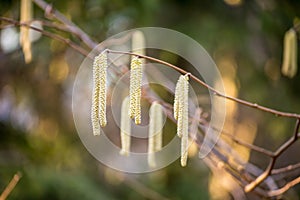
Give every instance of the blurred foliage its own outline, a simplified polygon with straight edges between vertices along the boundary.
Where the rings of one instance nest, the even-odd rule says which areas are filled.
[[[186,168],[180,168],[177,162],[158,172],[143,175],[119,174],[114,171],[110,172],[90,155],[81,143],[74,127],[71,110],[72,83],[83,57],[67,46],[44,36],[33,44],[33,62],[25,66],[22,52],[20,48],[8,53],[0,51],[0,191],[3,190],[15,172],[20,171],[23,177],[9,197],[11,199],[148,199],[145,195],[130,183],[129,178],[136,178],[145,186],[171,199],[208,199],[208,170],[196,156],[191,160]],[[106,37],[127,29],[146,26],[159,26],[173,29],[188,35],[196,40],[206,48],[220,68],[223,76],[227,71],[222,69],[222,59],[231,59],[237,75],[232,79],[241,98],[280,110],[300,113],[300,72],[291,80],[281,76],[280,71],[282,55],[282,42],[284,33],[293,25],[294,18],[300,15],[300,1],[296,0],[285,1],[267,0],[244,1],[220,0],[213,1],[181,0],[152,1],[138,0],[75,0],[71,1],[53,0],[52,5],[72,20],[96,41],[102,42]],[[282,143],[291,133],[294,121],[275,117],[249,108],[239,107],[234,119],[237,123],[250,116],[258,128],[255,143],[273,150]],[[0,12],[2,16],[18,19],[20,2],[16,0],[0,1]],[[300,151],[295,147],[290,154],[285,154],[278,165],[299,162],[294,153]],[[256,154],[251,154],[250,160],[263,167],[267,160]],[[39,19],[44,18],[44,12],[34,5],[34,18]],[[57,32],[64,36],[77,40],[69,34]]]

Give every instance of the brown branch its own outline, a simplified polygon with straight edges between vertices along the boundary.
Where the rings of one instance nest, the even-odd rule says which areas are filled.
[[[0,200],[5,200],[9,195],[15,187],[16,185],[19,181],[22,176],[23,175],[19,172],[17,172],[13,177],[2,193],[0,196]]]
[[[267,178],[270,174],[273,168],[278,157],[288,148],[295,142],[297,141],[299,128],[300,124],[300,119],[297,119],[293,135],[290,139],[277,149],[270,161],[270,162],[266,170],[252,182],[245,186],[245,192],[249,192],[253,190],[253,189]]]
[[[299,163],[291,165],[288,165],[288,166],[276,169],[273,169],[271,172],[272,176],[273,175],[284,173],[295,170],[300,168],[300,161]]]
[[[235,136],[222,130],[215,128],[217,127],[212,127],[213,129],[222,133],[222,135],[224,135],[228,137],[234,142],[240,145],[255,151],[265,155],[271,157],[273,156],[273,152],[261,147],[251,144],[245,142],[239,139],[235,138]]]
[[[86,33],[71,21],[65,17],[62,13],[52,7],[53,6],[49,4],[42,0],[32,0],[35,4],[45,11],[45,16],[48,17],[53,17],[59,21],[66,25],[70,32],[76,35],[81,38],[82,41],[91,49],[95,48],[97,45],[97,43],[92,40],[91,39]]]
[[[284,112],[269,108],[253,103],[240,99],[223,94],[215,89],[211,86],[202,81],[198,78],[189,72],[176,66],[169,63],[156,58],[144,55],[123,51],[119,51],[107,49],[107,52],[110,53],[121,54],[128,55],[132,55],[147,59],[164,65],[174,69],[175,70],[183,74],[189,74],[190,77],[195,81],[205,87],[216,95],[233,101],[240,104],[260,110],[265,112],[275,114],[273,115],[291,118],[295,118],[300,119],[300,114]]]
[[[276,190],[268,191],[268,197],[273,197],[278,196],[282,194],[288,190],[292,187],[299,183],[300,183],[300,177],[298,177],[293,180],[289,182],[284,186],[281,188]]]
[[[38,28],[30,25],[31,24],[25,23],[20,23],[20,22],[13,19],[4,17],[0,17],[0,20],[16,26],[24,26],[31,29],[39,32],[46,36],[64,43],[71,47],[80,53],[85,56],[89,56],[88,55],[89,52],[84,49],[76,44],[77,43],[72,42],[72,41],[61,36]]]
[[[278,157],[297,140],[299,134],[298,133],[300,122],[299,114],[282,112],[265,107],[242,100],[233,97],[229,97],[221,94],[213,88],[200,80],[196,77],[188,72],[176,66],[161,60],[148,56],[138,54],[130,52],[119,51],[111,50],[107,49],[106,52],[111,53],[133,55],[153,61],[167,66],[174,69],[183,74],[188,74],[194,80],[204,86],[208,89],[212,91],[217,95],[231,100],[241,104],[261,110],[266,112],[274,114],[277,116],[281,116],[295,118],[297,119],[296,127],[295,128],[294,135],[275,152],[272,152],[257,146],[250,144],[245,143],[237,139],[232,138],[238,143],[242,145],[271,157],[270,163],[269,164],[265,171],[254,180],[250,183],[244,188],[245,192],[249,192],[256,188],[259,184],[267,179],[271,173],[272,170]],[[259,188],[255,192],[262,194],[263,190]],[[230,174],[234,177],[234,172]]]

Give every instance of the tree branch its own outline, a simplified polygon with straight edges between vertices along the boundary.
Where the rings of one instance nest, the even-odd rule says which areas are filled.
[[[300,124],[300,120],[298,119],[297,119],[294,132],[292,137],[286,142],[276,150],[276,151],[273,155],[267,168],[264,172],[253,181],[247,185],[245,187],[245,192],[249,192],[253,190],[253,189],[267,178],[270,174],[273,168],[278,157],[297,140],[298,133]]]
[[[0,17],[0,20],[16,26],[24,26],[31,29],[39,32],[46,36],[64,43],[71,47],[80,53],[85,56],[89,56],[88,55],[89,52],[84,49],[80,46],[79,46],[70,40],[63,37],[59,35],[54,34],[50,32],[46,31],[30,25],[31,24],[25,23],[20,23],[20,22],[13,19],[4,17]]]
[[[131,52],[119,51],[107,49],[108,54],[109,53],[120,54],[128,55],[132,55],[147,59],[164,65],[174,69],[175,70],[183,74],[189,74],[190,77],[195,81],[205,87],[216,95],[233,101],[240,104],[250,107],[255,108],[262,111],[273,114],[277,116],[300,119],[300,114],[284,112],[269,108],[253,103],[240,99],[223,94],[201,80],[189,72],[167,62],[163,61],[159,59],[144,55],[133,53]]]
[[[5,200],[9,195],[15,187],[16,185],[19,181],[21,179],[22,175],[20,172],[17,172],[13,177],[9,183],[0,196],[0,200]]]
[[[81,39],[90,49],[94,49],[97,45],[97,43],[92,40],[84,31],[77,26],[71,21],[65,17],[62,13],[52,7],[53,6],[49,4],[42,0],[32,0],[33,2],[43,10],[45,11],[45,16],[48,17],[53,17],[59,21],[66,25],[70,32],[76,35],[81,38]]]

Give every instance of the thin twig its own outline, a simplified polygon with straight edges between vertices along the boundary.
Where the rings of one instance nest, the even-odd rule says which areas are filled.
[[[52,7],[53,6],[49,4],[42,0],[32,0],[35,4],[45,11],[46,18],[47,17],[53,17],[57,19],[59,21],[66,25],[70,32],[80,37],[83,42],[91,49],[95,48],[97,45],[97,43],[92,40],[91,39],[86,33],[71,21],[65,17],[62,13]]]
[[[253,103],[240,99],[223,94],[215,89],[211,86],[202,81],[198,78],[189,72],[176,66],[169,63],[156,58],[144,55],[133,53],[132,52],[120,51],[112,50],[108,49],[107,52],[110,53],[121,54],[138,56],[139,57],[159,63],[174,69],[179,72],[183,74],[189,74],[190,77],[195,81],[205,87],[216,95],[233,101],[246,106],[258,109],[259,110],[279,116],[291,118],[295,118],[300,119],[300,114],[284,112],[269,108]]]
[[[270,174],[273,168],[278,157],[288,148],[295,142],[297,141],[299,128],[300,124],[300,120],[298,119],[297,119],[295,127],[293,136],[290,139],[277,149],[270,161],[268,166],[266,170],[252,182],[245,186],[245,192],[249,192],[253,190],[253,189],[267,178]]]
[[[231,134],[226,132],[227,131],[216,129],[218,128],[212,127],[213,129],[218,131],[222,133],[222,135],[224,135],[230,138],[234,142],[240,145],[255,151],[270,157],[272,157],[274,153],[273,152],[261,147],[251,144],[245,142],[241,140],[236,138],[236,137]]]
[[[23,175],[19,172],[17,172],[13,177],[2,193],[0,196],[0,200],[5,200],[9,195],[15,187],[17,183],[18,183],[22,176]]]
[[[286,184],[282,188],[275,190],[270,191],[266,194],[268,194],[268,197],[273,197],[278,196],[282,194],[288,190],[292,187],[299,183],[300,183],[300,177],[299,177],[295,178],[295,179],[291,181]]]
[[[295,170],[300,168],[300,161],[299,163],[291,165],[288,165],[288,166],[276,169],[273,169],[271,172],[272,176],[273,175],[284,173]]]
[[[38,28],[30,25],[31,24],[25,23],[20,23],[20,22],[13,19],[4,17],[0,17],[0,20],[12,24],[16,26],[23,26],[27,27],[31,29],[39,32],[46,36],[64,43],[68,45],[83,55],[88,56],[88,51],[87,51],[80,46],[79,46],[70,40],[63,37],[55,34]]]

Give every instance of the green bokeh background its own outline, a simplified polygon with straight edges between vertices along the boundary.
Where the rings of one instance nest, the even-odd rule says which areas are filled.
[[[149,199],[157,198],[151,196],[152,192],[157,192],[168,199],[209,199],[208,185],[210,174],[209,170],[197,156],[193,157],[186,168],[181,168],[178,161],[163,169],[154,173],[137,175],[120,173],[107,168],[92,157],[83,146],[75,130],[71,110],[71,97],[73,81],[83,57],[69,47],[42,36],[33,46],[33,61],[29,64],[25,64],[21,47],[9,53],[0,50],[0,192],[4,189],[14,174],[18,171],[23,175],[20,181],[7,199]],[[280,70],[282,59],[282,42],[285,31],[292,27],[295,18],[300,16],[300,1],[257,0],[253,1],[244,0],[238,5],[232,5],[222,0],[168,0],[164,1],[154,0],[74,0],[70,1],[55,0],[47,1],[64,14],[80,27],[96,41],[100,42],[109,36],[135,27],[156,26],[177,30],[193,38],[203,46],[216,62],[220,56],[229,57],[236,63],[237,74],[234,81],[238,84],[238,97],[283,111],[300,113],[300,72],[292,80],[282,76]],[[236,121],[251,116],[258,127],[255,143],[273,150],[292,134],[294,120],[277,117],[240,106]],[[20,1],[14,0],[1,0],[0,5],[0,15],[18,20]],[[299,144],[295,144],[279,161],[278,166],[299,162]],[[51,72],[51,65],[62,62],[66,64],[67,74],[63,79],[59,79],[59,74]],[[251,154],[251,161],[262,167],[268,162],[258,154]],[[44,19],[44,12],[34,5],[34,19]],[[77,42],[79,40],[69,34],[49,29]],[[293,198],[300,194],[299,186],[296,186]],[[173,131],[175,127],[170,127],[168,131]]]

